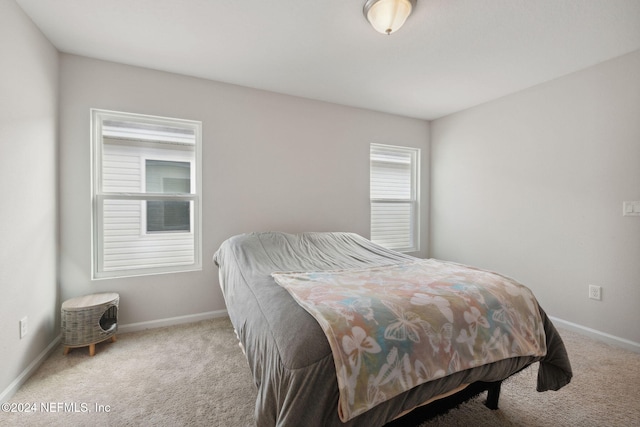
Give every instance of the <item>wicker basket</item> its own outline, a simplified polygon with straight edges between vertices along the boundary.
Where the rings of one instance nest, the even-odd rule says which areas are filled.
[[[62,344],[68,348],[89,346],[98,343],[115,336],[117,329],[117,319],[119,300],[119,293],[100,293],[74,298],[66,301],[62,304],[61,313]]]

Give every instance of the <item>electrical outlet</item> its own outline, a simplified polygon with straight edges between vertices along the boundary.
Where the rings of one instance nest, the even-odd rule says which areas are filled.
[[[21,319],[19,323],[20,327],[20,337],[21,339],[25,337],[27,335],[28,331],[28,318],[26,315],[25,317]]]
[[[592,299],[597,300],[601,300],[602,298],[602,287],[600,286],[593,285],[589,285],[589,298]]]
[[[623,216],[640,216],[640,201],[624,201],[623,204]]]

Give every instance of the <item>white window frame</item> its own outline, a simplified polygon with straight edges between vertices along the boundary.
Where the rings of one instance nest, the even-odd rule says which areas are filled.
[[[369,159],[370,161],[370,193],[371,219],[370,226],[371,240],[380,245],[396,251],[406,253],[420,251],[420,245],[420,164],[421,152],[419,148],[408,147],[371,143]],[[395,198],[391,197],[385,198],[377,198],[371,197],[371,191],[374,175],[373,165],[375,153],[384,151],[410,157],[410,180],[409,197],[405,198]],[[374,208],[375,204],[404,204],[409,206],[410,213],[409,228],[410,229],[409,244],[400,246],[393,244],[381,237],[376,235],[374,228],[375,217]]]
[[[171,273],[202,270],[202,241],[201,234],[202,226],[201,222],[202,214],[202,169],[201,165],[202,135],[202,123],[198,121],[96,109],[90,109],[91,119],[92,195],[91,199],[92,207],[92,280]],[[103,191],[102,181],[103,173],[103,124],[105,120],[123,121],[146,124],[176,127],[193,130],[195,137],[195,160],[192,164],[192,194],[167,194],[145,193],[142,187],[138,193],[108,192]],[[193,202],[193,210],[192,231],[184,234],[193,234],[194,254],[193,263],[160,267],[141,267],[105,271],[103,259],[104,238],[103,234],[104,226],[104,211],[103,207],[106,200],[138,200],[142,202],[150,200],[179,201],[188,201]],[[144,218],[146,229],[146,214]]]

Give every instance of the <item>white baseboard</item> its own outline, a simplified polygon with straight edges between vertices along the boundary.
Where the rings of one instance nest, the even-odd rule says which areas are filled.
[[[0,403],[4,403],[8,401],[29,378],[48,357],[55,349],[61,340],[61,336],[59,335],[23,370],[20,374],[0,395]]]
[[[118,325],[118,333],[124,333],[188,323],[215,318],[224,317],[228,315],[227,310],[217,310],[208,312],[149,321],[120,325]],[[62,338],[59,334],[23,371],[0,395],[0,403],[4,403],[8,401],[46,359],[57,346]]]
[[[118,333],[123,333],[139,331],[143,330],[194,322],[228,316],[227,310],[217,310],[208,312],[181,316],[134,323],[118,325]]]
[[[640,353],[640,343],[629,340],[587,327],[567,321],[551,316],[549,317],[555,325],[590,337],[603,342],[619,347],[638,353]]]
[[[227,310],[217,310],[208,312],[196,314],[121,325],[118,326],[118,331],[122,333],[139,331],[149,329],[194,322],[228,316]],[[551,316],[548,316],[556,326],[570,330],[590,337],[600,341],[638,353],[640,353],[640,343],[629,340]],[[4,403],[8,401],[46,359],[57,346],[62,336],[58,335],[23,371],[0,395],[0,403]]]

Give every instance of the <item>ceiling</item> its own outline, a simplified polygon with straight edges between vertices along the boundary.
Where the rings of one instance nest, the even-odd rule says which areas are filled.
[[[276,92],[429,120],[447,115],[579,70],[640,48],[640,0],[420,0],[403,28],[389,37],[375,32],[362,15],[363,0],[16,0],[50,41],[63,52],[198,77]]]

